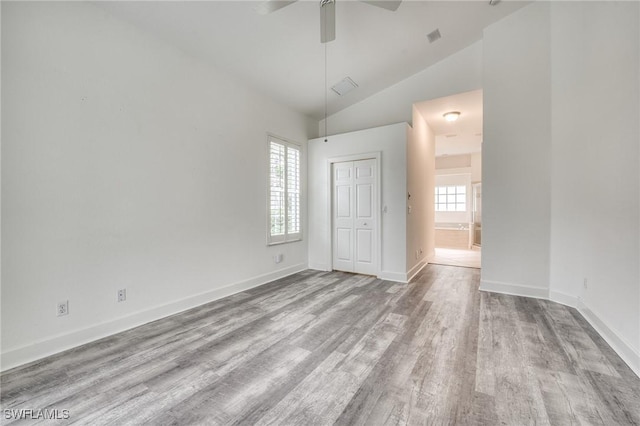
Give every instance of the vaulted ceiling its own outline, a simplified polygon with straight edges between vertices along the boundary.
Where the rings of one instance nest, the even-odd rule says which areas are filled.
[[[426,1],[404,0],[397,11],[393,12],[354,0],[336,0],[336,40],[325,45],[320,43],[319,2],[301,0],[268,15],[261,15],[256,12],[257,1],[185,1],[181,2],[147,1],[137,2],[121,1],[100,2],[96,5],[190,54],[241,80],[254,89],[308,116],[319,119],[325,115],[325,93],[327,97],[329,115],[347,107],[418,72],[482,38],[482,29],[528,3],[523,1],[500,1],[492,7],[488,0],[466,1]],[[342,97],[327,88],[349,76],[359,87]],[[442,39],[430,44],[426,35],[437,29]],[[326,57],[326,86],[325,81],[325,53]]]

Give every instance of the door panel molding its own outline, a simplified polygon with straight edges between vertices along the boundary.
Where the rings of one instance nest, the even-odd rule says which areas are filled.
[[[364,268],[368,274],[379,276],[382,269],[382,222],[383,218],[381,184],[381,152],[368,152],[345,156],[334,157],[327,159],[327,180],[328,184],[327,193],[329,200],[327,207],[329,222],[326,232],[326,237],[329,242],[327,256],[330,269],[340,269],[339,265],[334,265],[335,260],[332,252],[336,246],[334,239],[338,237],[334,233],[334,214],[333,210],[334,202],[334,179],[333,168],[335,163],[341,163],[368,160],[374,161],[375,174],[371,176],[373,170],[369,167],[356,168],[353,174],[342,172],[335,177],[347,181],[363,181],[359,186],[354,185],[356,194],[348,194],[355,199],[347,216],[355,215],[354,222],[359,222],[353,229],[350,241],[353,245],[350,249],[355,257],[351,260],[360,264],[360,269]],[[357,205],[358,195],[364,196],[363,202],[368,196],[373,199],[373,211],[363,211],[361,206]],[[374,244],[374,252],[369,254],[362,254],[357,258],[358,248],[369,241]],[[347,249],[346,242],[341,241],[341,249]],[[375,219],[373,227],[371,225],[371,218]],[[360,195],[356,193],[362,191]],[[346,234],[342,234],[346,239]]]

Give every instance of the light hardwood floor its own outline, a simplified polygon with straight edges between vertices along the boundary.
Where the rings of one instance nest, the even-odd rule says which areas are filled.
[[[479,247],[475,247],[471,250],[466,250],[435,247],[435,254],[430,263],[434,264],[452,266],[456,266],[476,268],[481,268],[481,250]]]
[[[59,424],[192,424],[375,425],[379,424],[488,425],[566,425],[573,424],[626,425],[640,424],[640,381],[575,310],[551,302],[478,292],[479,270],[429,264],[411,284],[400,284],[347,273],[307,271],[1,374],[2,409],[69,409],[70,419]]]

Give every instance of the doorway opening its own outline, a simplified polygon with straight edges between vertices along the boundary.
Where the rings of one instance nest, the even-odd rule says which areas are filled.
[[[481,268],[482,222],[482,125],[483,121],[482,104],[482,89],[422,102],[415,104],[435,136],[434,225],[435,254],[429,263],[477,268]]]

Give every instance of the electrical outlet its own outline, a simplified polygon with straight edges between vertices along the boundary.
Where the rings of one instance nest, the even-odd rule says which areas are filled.
[[[588,282],[587,278],[584,278],[583,281],[583,286],[586,291],[588,288]]]
[[[415,258],[418,259],[419,257],[419,252],[417,249],[415,252]]]
[[[63,316],[68,315],[69,311],[68,304],[68,300],[64,301],[57,304],[57,316]]]
[[[117,294],[118,302],[122,302],[126,301],[126,289],[120,289]]]
[[[273,258],[274,262],[277,264],[282,262],[283,260],[283,255],[281,252],[280,254],[274,255]]]

